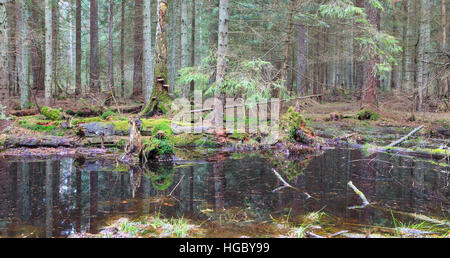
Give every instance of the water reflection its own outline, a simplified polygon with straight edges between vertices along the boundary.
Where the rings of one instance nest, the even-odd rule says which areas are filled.
[[[274,165],[263,155],[253,154],[235,158],[220,153],[202,162],[191,165],[169,164],[152,164],[148,167],[123,169],[100,161],[76,161],[69,159],[40,162],[17,163],[0,160],[0,236],[63,237],[76,232],[97,233],[107,218],[118,218],[122,216],[135,216],[159,212],[168,216],[181,216],[202,220],[208,217],[203,211],[207,209],[219,212],[225,209],[235,208],[250,211],[253,220],[262,221],[290,212],[292,220],[308,212],[320,210],[338,217],[344,222],[364,224],[390,226],[392,222],[391,214],[380,209],[366,208],[359,210],[350,210],[346,207],[360,204],[361,200],[346,184],[350,180],[364,193],[371,203],[383,208],[448,218],[449,206],[449,168],[435,165],[429,162],[377,154],[367,157],[355,150],[331,150],[321,156],[315,157],[293,171],[285,171],[278,165],[277,170],[289,179],[291,184],[311,194],[314,198],[306,199],[303,193],[287,189],[271,192],[281,184],[271,170]],[[289,173],[296,174],[292,178]]]

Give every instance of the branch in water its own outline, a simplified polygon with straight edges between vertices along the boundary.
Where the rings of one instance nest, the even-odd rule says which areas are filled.
[[[295,187],[294,187],[284,180],[281,176],[276,170],[272,168],[272,170],[277,177],[283,184],[283,186],[281,186],[273,190],[272,192],[275,192],[282,189],[287,188],[291,188],[297,191],[302,192],[307,196],[307,199],[311,197],[308,193],[304,192],[299,189]]]
[[[360,208],[364,208],[366,206],[370,204],[363,193],[353,185],[352,181],[349,181],[347,185],[352,188],[357,195],[362,199],[363,203],[364,204],[360,206],[356,206],[348,207],[350,209]]]

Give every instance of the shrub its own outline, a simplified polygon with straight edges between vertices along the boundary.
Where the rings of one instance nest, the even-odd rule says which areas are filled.
[[[356,114],[356,119],[361,120],[370,120],[375,121],[379,118],[379,114],[372,110],[367,108],[364,108]]]

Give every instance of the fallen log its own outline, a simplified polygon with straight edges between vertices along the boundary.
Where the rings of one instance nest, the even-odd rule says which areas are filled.
[[[25,109],[21,110],[12,110],[10,111],[10,115],[18,117],[29,116],[35,115],[39,114],[39,111],[35,109]]]
[[[61,137],[51,136],[47,136],[43,137],[10,137],[5,140],[5,148],[12,148],[25,147],[29,148],[50,147],[56,148],[59,147],[63,147],[72,148],[76,146],[76,144],[73,140]]]
[[[425,126],[422,125],[418,127],[412,131],[407,135],[396,141],[388,145],[387,147],[393,147],[401,143],[406,140],[413,135],[419,131]]]

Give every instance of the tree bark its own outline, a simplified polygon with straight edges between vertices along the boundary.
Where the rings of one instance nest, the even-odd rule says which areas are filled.
[[[112,94],[114,95],[114,73],[113,52],[113,28],[114,8],[114,0],[110,0],[109,3],[109,20],[108,41],[108,77],[109,85],[108,91]]]
[[[30,32],[30,41],[31,62],[33,78],[33,88],[35,89],[44,90],[44,77],[43,54],[42,47],[44,44],[44,24],[40,10],[39,12],[41,2],[36,0],[32,0],[29,8],[31,16],[28,20]]]
[[[138,98],[136,97],[142,96],[143,86],[142,79],[142,75],[143,67],[142,69],[143,55],[143,15],[142,8],[143,0],[135,0],[135,8],[134,27],[135,31],[134,38],[134,58],[133,81],[133,98]]]
[[[81,63],[82,59],[81,46],[81,0],[76,0],[76,30],[75,57],[76,60],[75,65],[75,95],[80,95],[82,91],[81,78]]]
[[[125,17],[125,4],[126,0],[122,0],[121,5],[121,38],[120,49],[120,64],[121,76],[120,95],[123,99],[124,95],[125,86],[125,82],[124,57],[124,41]]]
[[[181,59],[181,68],[185,68],[189,66],[189,53],[188,32],[188,1],[186,0],[182,0],[181,5]],[[189,96],[189,85],[183,85],[183,96],[186,98],[190,97]]]
[[[168,8],[168,3],[164,0],[158,0],[157,12],[158,16],[158,21],[156,29],[155,63],[154,74],[155,78],[151,96],[145,108],[140,114],[144,116],[152,116],[156,114],[165,114],[169,112],[171,101],[169,94],[169,87],[167,77],[168,73],[167,62],[167,29],[166,16]]]
[[[16,52],[16,14],[15,1],[11,1],[6,3],[6,10],[8,29],[8,35],[9,65],[8,72],[9,70],[8,88],[8,92],[9,96],[12,96],[15,88],[17,87],[17,75]]]
[[[45,105],[49,107],[52,96],[52,79],[53,73],[52,69],[53,67],[52,63],[53,59],[52,38],[52,0],[45,0],[45,57]]]
[[[144,6],[143,11],[144,9],[143,28],[143,50],[144,54],[143,58],[144,66],[144,74],[143,72],[144,80],[145,98],[145,102],[147,105],[149,100],[152,92],[154,76],[153,72],[153,58],[151,30],[151,1],[144,1]]]
[[[364,104],[370,106],[375,106],[377,101],[376,102],[376,97],[377,77],[374,75],[376,62],[375,57],[372,57],[365,65],[364,69],[365,79],[365,85],[363,93],[364,99]],[[377,28],[377,23],[378,13],[376,8],[370,3],[366,6],[366,13],[369,21],[371,25],[375,28]]]
[[[74,81],[74,69],[73,64],[74,66],[73,57],[73,26],[72,5],[72,0],[68,0],[68,9],[69,7],[68,13],[69,31],[68,40],[69,50],[68,48],[69,62],[69,69],[67,81],[70,88],[70,93],[73,94],[75,88],[73,83]]]
[[[191,67],[195,66],[195,44],[196,24],[196,7],[195,0],[192,0],[192,5],[191,32],[191,48],[190,65]],[[190,90],[193,91],[194,91],[195,84],[196,83],[192,80],[190,84]]]
[[[431,3],[427,0],[421,0],[420,17],[419,45],[418,58],[418,94],[419,98],[418,111],[422,110],[423,102],[423,96],[425,88],[428,86],[429,78],[429,64],[428,66],[429,59],[429,55],[426,50],[430,45],[430,31]]]
[[[27,21],[29,15],[28,12],[28,8],[24,0],[20,0],[20,10],[22,14],[18,24],[20,24],[21,42],[21,59],[20,57],[21,62],[20,67],[21,65],[21,74],[19,78],[20,92],[20,103],[21,109],[25,109],[29,108],[29,101],[30,91],[28,78],[29,68],[28,70],[29,64],[28,62],[29,58],[29,33]]]
[[[100,92],[99,69],[99,47],[98,24],[98,4],[97,0],[90,0],[90,81],[89,85],[90,91],[95,92]]]

